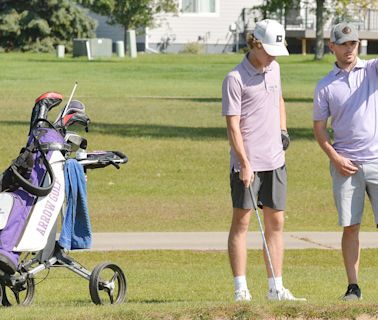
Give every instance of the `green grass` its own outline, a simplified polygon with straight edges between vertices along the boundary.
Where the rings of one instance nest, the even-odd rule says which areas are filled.
[[[120,171],[110,168],[88,172],[88,186],[90,213],[94,231],[227,231],[229,226],[231,213],[228,174],[228,145],[224,120],[221,115],[221,84],[225,75],[242,59],[242,55],[141,55],[136,59],[116,59],[90,61],[68,58],[60,60],[51,55],[23,54],[2,54],[0,56],[0,165],[5,169],[25,142],[34,99],[45,91],[59,91],[68,98],[74,80],[80,83],[75,97],[85,103],[92,122],[91,129],[87,136],[90,149],[122,150],[129,156],[129,162]],[[1,318],[10,319],[112,319],[196,319],[322,318],[354,319],[361,314],[377,317],[376,282],[378,250],[363,250],[360,277],[365,300],[352,304],[341,303],[337,298],[344,292],[346,281],[340,251],[314,250],[287,251],[285,263],[285,283],[294,293],[308,298],[308,303],[302,304],[265,303],[266,277],[260,251],[249,251],[249,284],[254,293],[254,302],[250,305],[237,305],[232,302],[232,279],[226,252],[153,251],[90,253],[75,254],[79,261],[92,268],[101,261],[111,260],[123,267],[129,279],[128,303],[118,306],[100,308],[91,304],[87,282],[65,269],[52,270],[46,280],[37,285],[36,300],[30,308],[1,309]],[[312,95],[316,82],[330,70],[333,57],[329,56],[323,62],[314,62],[311,56],[293,56],[280,59],[284,94],[287,103],[288,125],[292,140],[287,156],[289,179],[286,231],[316,230],[320,231],[339,230],[332,198],[327,159],[315,142],[312,133]],[[374,230],[371,209],[367,206],[362,230]],[[253,220],[251,228],[257,231],[257,224]],[[53,110],[51,119],[55,118],[58,110]],[[39,274],[37,281],[41,280],[46,274]]]
[[[297,295],[305,297],[309,300],[304,303],[267,303],[266,297],[267,284],[261,250],[249,250],[249,263],[248,282],[253,295],[253,304],[234,304],[232,298],[233,285],[226,252],[176,251],[156,251],[88,253],[75,254],[79,261],[90,269],[104,260],[110,260],[122,266],[129,280],[127,302],[121,305],[106,307],[98,307],[91,303],[87,281],[65,269],[52,269],[48,277],[44,280],[45,274],[38,274],[34,304],[27,308],[19,308],[1,309],[2,319],[40,319],[43,314],[43,319],[223,319],[253,319],[278,317],[289,318],[354,319],[357,315],[365,313],[371,316],[377,316],[376,289],[376,275],[378,271],[378,249],[362,251],[361,274],[361,282],[364,298],[360,303],[344,303],[337,298],[345,291],[345,277],[340,252],[331,250],[288,250],[286,254],[284,283]]]
[[[113,59],[92,61],[70,58],[58,59],[51,55],[1,53],[0,58],[0,129],[3,133],[0,137],[1,167],[6,168],[25,143],[33,100],[42,93],[48,91],[57,91],[63,93],[67,99],[74,81],[78,80],[79,86],[75,97],[85,103],[92,122],[88,137],[89,149],[122,150],[129,156],[129,163],[119,171],[112,168],[90,172],[88,177],[89,205],[94,231],[228,231],[231,208],[228,176],[229,148],[226,136],[225,122],[221,114],[221,84],[225,75],[242,59],[242,55],[141,55],[136,59]],[[289,178],[286,231],[309,230],[338,230],[336,215],[331,192],[327,159],[314,140],[312,132],[312,95],[316,82],[330,70],[333,57],[329,56],[323,62],[314,62],[311,56],[297,56],[280,59],[284,95],[287,102],[288,126],[293,142],[287,154],[287,163]],[[369,205],[364,222],[364,230],[375,230]],[[55,119],[58,110],[51,110],[51,119]]]

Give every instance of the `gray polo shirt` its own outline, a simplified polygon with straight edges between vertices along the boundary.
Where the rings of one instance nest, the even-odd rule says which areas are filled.
[[[246,55],[241,63],[234,68],[225,78],[222,87],[222,115],[227,116],[236,115],[240,116],[240,129],[242,134],[245,151],[253,171],[267,171],[274,170],[284,165],[285,161],[281,138],[280,117],[280,98],[282,94],[281,90],[280,71],[279,65],[275,60],[268,66],[264,72],[260,73],[251,65]],[[240,163],[232,147],[230,153],[231,158],[230,163],[230,169],[240,170]]]
[[[378,159],[378,59],[366,60],[362,60],[358,59],[354,68],[349,72],[340,69],[335,65],[332,71],[324,78],[318,82],[314,96],[313,120],[317,121],[326,120],[330,117],[332,126],[334,133],[334,141],[333,146],[336,151],[343,156],[353,161],[360,162],[368,162]]]

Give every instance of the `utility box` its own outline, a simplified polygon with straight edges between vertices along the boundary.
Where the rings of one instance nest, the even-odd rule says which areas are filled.
[[[128,53],[131,58],[136,58],[137,56],[136,36],[136,34],[135,30],[129,30],[127,31],[128,47]]]
[[[73,39],[73,57],[86,56],[90,59],[101,57],[112,57],[112,40],[107,38],[92,38],[88,39],[82,38],[84,39]]]
[[[116,41],[116,52],[117,56],[123,58],[125,55],[124,41]]]

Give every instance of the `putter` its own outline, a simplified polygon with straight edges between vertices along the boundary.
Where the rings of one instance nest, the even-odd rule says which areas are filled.
[[[272,263],[270,254],[268,246],[265,237],[264,232],[259,214],[258,209],[257,202],[254,195],[252,188],[252,182],[248,188],[250,193],[252,201],[252,204],[255,210],[255,212],[258,222],[262,238],[263,243],[268,261],[271,273],[273,278],[274,284],[274,285],[277,295],[279,301],[280,299],[276,285],[276,279],[274,269]]]

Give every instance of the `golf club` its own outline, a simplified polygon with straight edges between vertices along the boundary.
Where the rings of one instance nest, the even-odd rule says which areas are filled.
[[[263,244],[268,261],[271,273],[273,278],[275,290],[277,294],[278,300],[280,300],[280,296],[279,296],[276,284],[276,279],[274,269],[272,263],[270,254],[268,246],[265,237],[264,232],[259,214],[258,209],[257,202],[255,198],[254,193],[252,189],[252,182],[248,188],[250,193],[252,201],[252,204],[255,210],[256,215],[258,222],[262,238]]]
[[[54,123],[54,125],[58,123],[64,116],[66,114],[67,108],[68,108],[70,104],[77,87],[78,84],[77,81],[76,81],[72,90],[69,98],[67,103],[63,109],[58,115]]]

